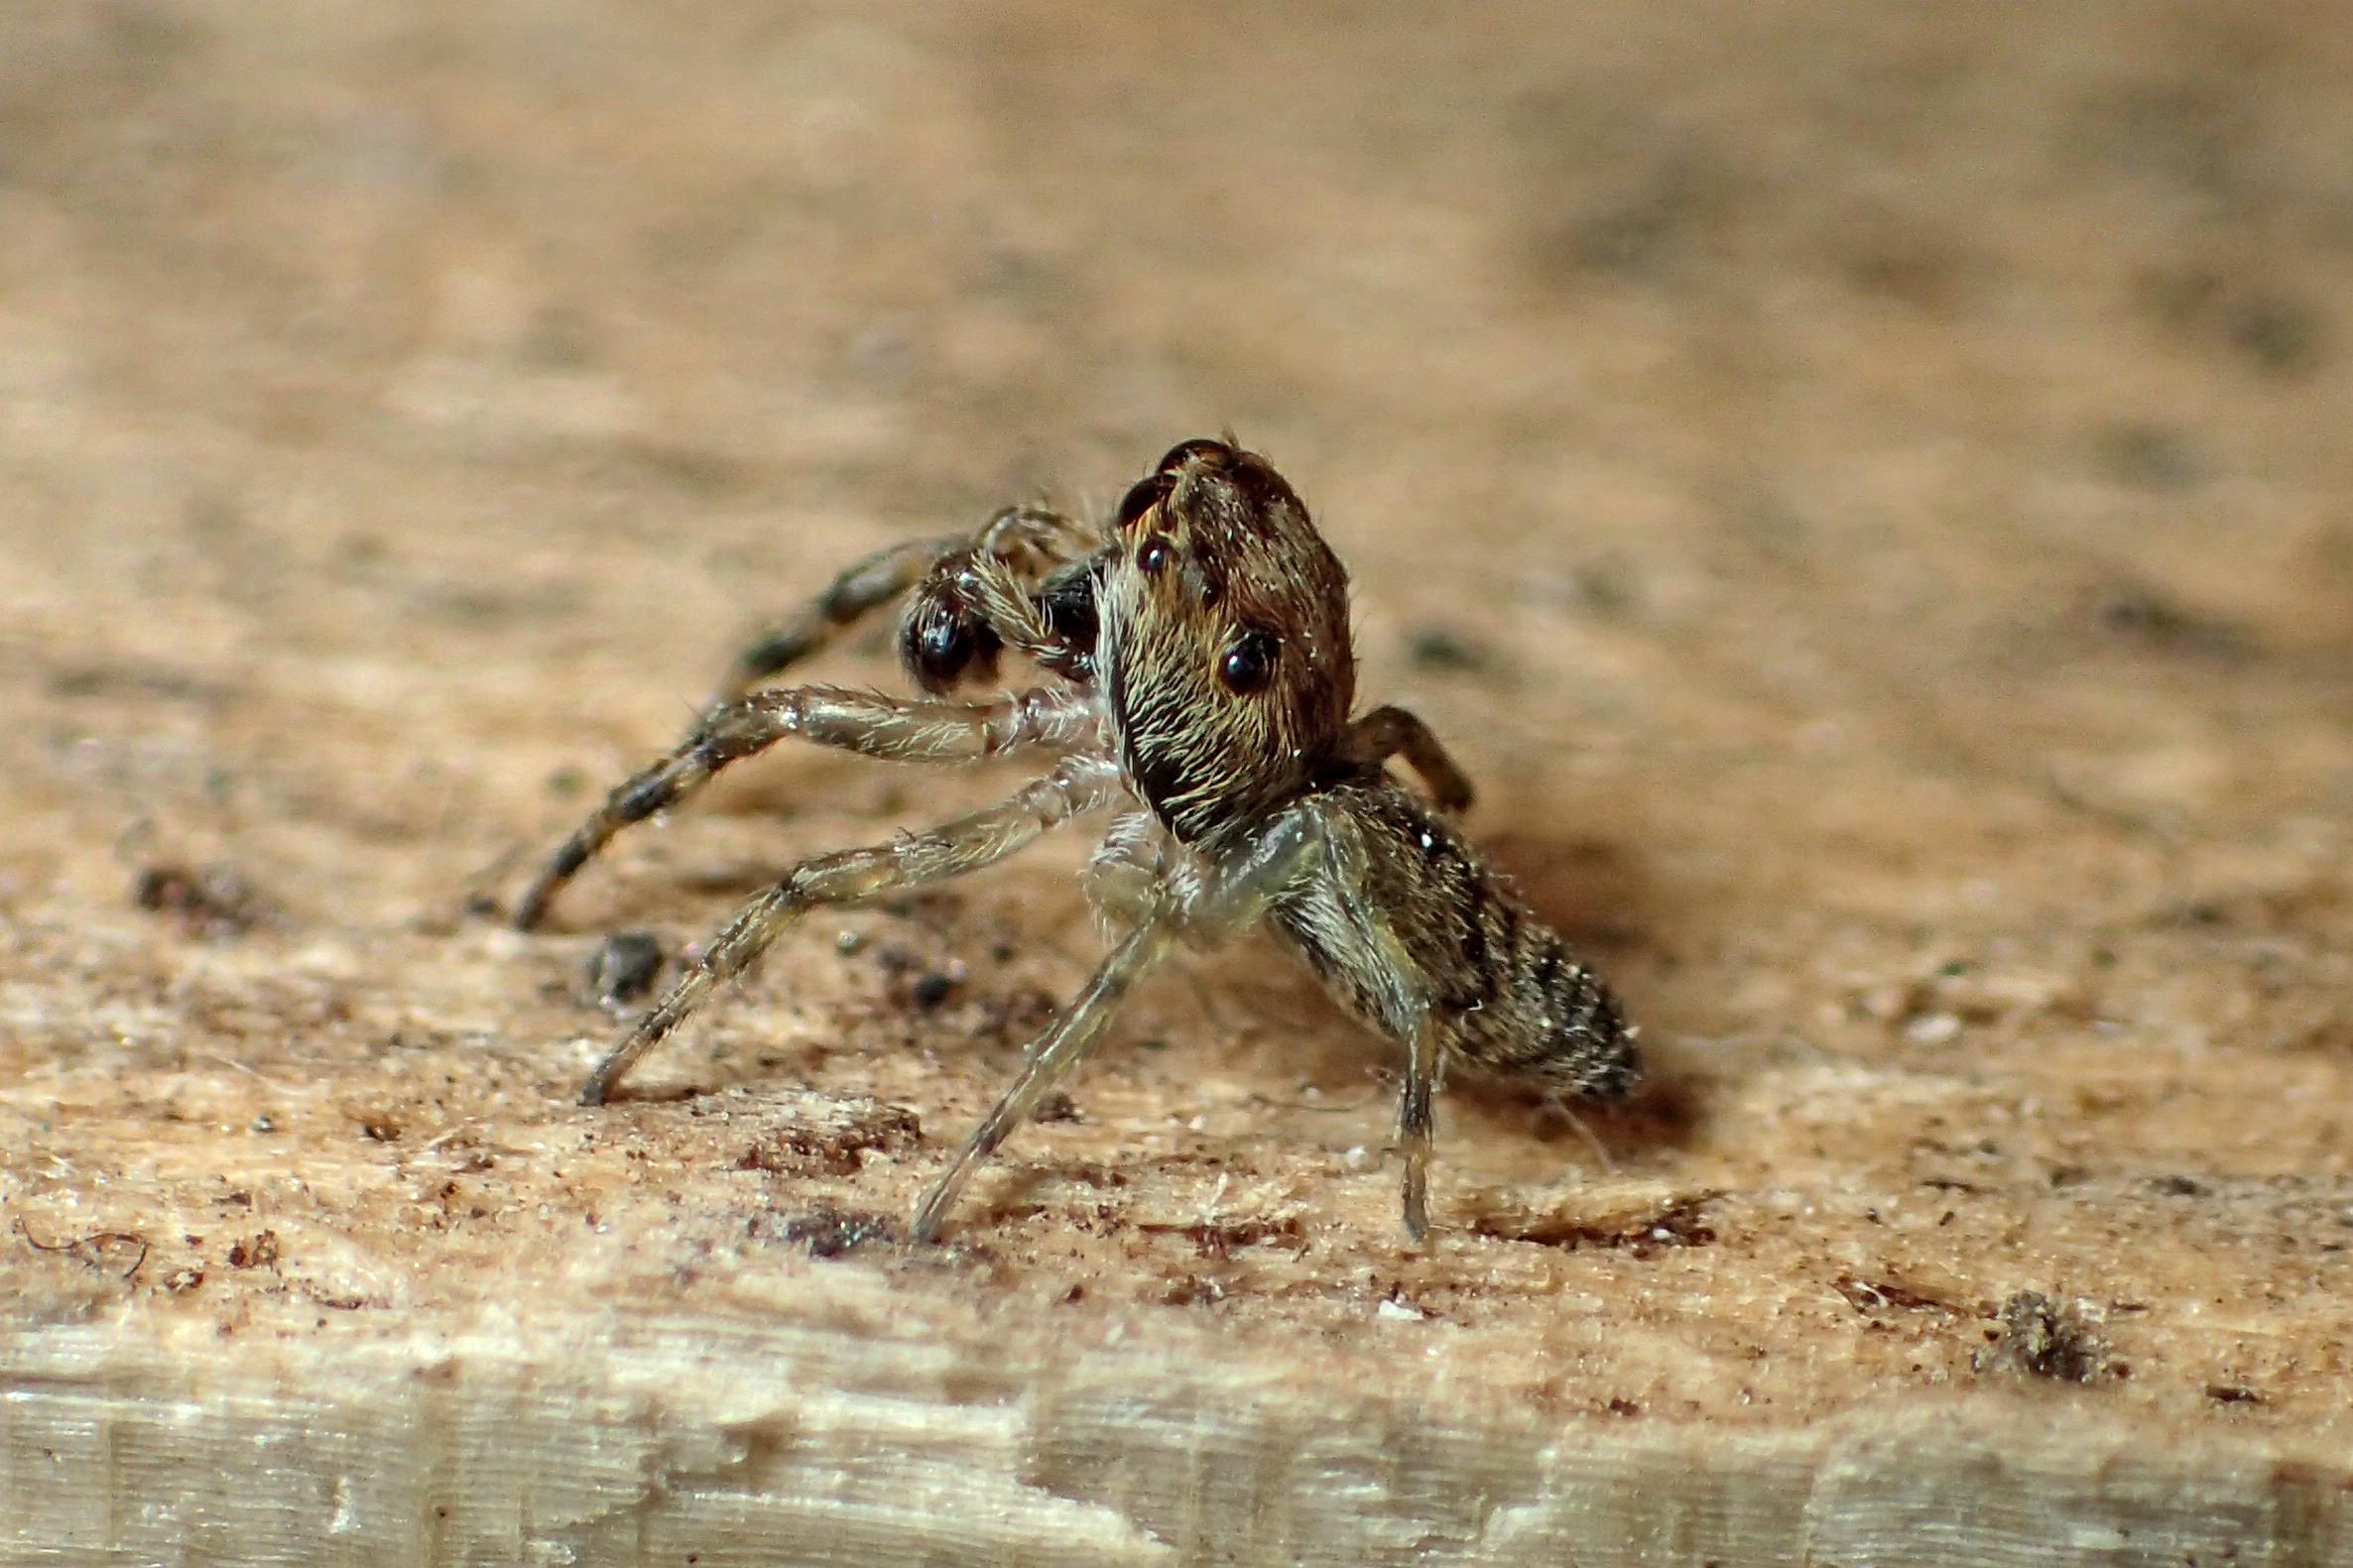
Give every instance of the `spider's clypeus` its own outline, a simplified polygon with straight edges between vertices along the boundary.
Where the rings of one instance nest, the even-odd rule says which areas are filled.
[[[896,761],[948,762],[1031,749],[1056,757],[1053,767],[1005,800],[930,830],[805,860],[749,903],[588,1077],[580,1099],[599,1105],[644,1053],[809,909],[954,877],[1007,857],[1073,816],[1115,811],[1087,877],[1090,896],[1124,932],[1072,1005],[1030,1047],[1024,1067],[924,1197],[910,1234],[931,1241],[962,1186],[1104,1030],[1121,999],[1177,941],[1206,948],[1261,924],[1300,953],[1343,1006],[1406,1047],[1400,1124],[1405,1228],[1424,1237],[1432,1092],[1446,1069],[1522,1080],[1553,1093],[1592,1097],[1621,1095],[1635,1078],[1634,1034],[1610,992],[1481,860],[1453,823],[1472,791],[1424,722],[1397,706],[1356,714],[1345,573],[1288,482],[1262,457],[1227,440],[1193,439],[1175,446],[1099,528],[1036,507],[1005,510],[973,535],[906,543],[856,563],[810,605],[744,654],[726,695],[673,754],[620,785],[559,849],[518,904],[517,924],[538,926],[557,893],[620,828],[684,800],[721,769],[790,736]],[[922,699],[822,686],[753,689],[902,594],[901,655]],[[949,700],[954,687],[993,680],[1003,652],[1027,658],[1052,683],[979,702]],[[1390,777],[1393,757],[1421,778],[1428,801]]]

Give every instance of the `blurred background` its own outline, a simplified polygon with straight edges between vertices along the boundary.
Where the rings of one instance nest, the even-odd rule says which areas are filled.
[[[862,550],[1029,497],[1100,506],[1174,439],[1230,425],[1295,479],[1355,573],[1367,698],[1418,705],[1484,783],[1478,830],[1671,1037],[1797,1029],[1828,1050],[2106,1042],[2094,1026],[2341,1050],[2353,647],[2353,8],[2341,3],[1858,6],[1837,1],[1307,6],[366,4],[109,2],[0,13],[0,630],[14,820],[8,883],[22,917],[120,903],[130,830],[190,856],[241,856],[302,918],[388,929],[449,907],[487,863],[539,851],[605,784],[673,738],[740,636]],[[722,800],[698,852],[777,860],[983,793],[804,754]],[[686,929],[717,916],[713,898],[632,852],[569,908],[582,931],[647,908]],[[821,673],[892,680],[871,640]],[[1989,965],[2009,977],[1972,1001],[1949,994]],[[801,812],[787,834],[724,802]]]

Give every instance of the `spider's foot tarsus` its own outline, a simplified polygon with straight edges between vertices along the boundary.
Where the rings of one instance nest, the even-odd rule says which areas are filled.
[[[1426,1240],[1428,1229],[1426,1206],[1426,1156],[1419,1151],[1408,1153],[1403,1181],[1403,1223],[1410,1241],[1419,1245]]]

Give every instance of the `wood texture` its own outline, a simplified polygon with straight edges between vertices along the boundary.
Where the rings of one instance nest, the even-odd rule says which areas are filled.
[[[0,31],[0,1564],[910,1563],[2278,1565],[2353,1562],[2353,450],[2347,447],[2353,16],[2344,6],[1976,8],[1501,6],[1435,34],[1419,6],[1143,20],[1040,4],[796,13],[714,0],[678,19],[597,3],[545,11],[16,7]],[[584,978],[607,932],[650,929],[673,960],[781,864],[984,800],[1015,773],[921,774],[787,752],[620,842],[533,938],[466,911],[512,891],[598,790],[673,737],[744,632],[858,552],[1036,492],[1100,502],[1174,438],[1230,422],[1284,464],[1355,571],[1367,696],[1424,712],[1482,785],[1472,830],[1627,995],[1656,1069],[1635,1106],[1576,1125],[1508,1098],[1442,1097],[1430,1247],[1402,1243],[1384,1060],[1268,948],[1191,961],[1141,992],[1110,1046],[981,1179],[939,1251],[895,1239],[915,1196],[1098,952],[1070,833],[964,886],[810,925],[593,1113],[570,1093],[619,1023]],[[872,640],[827,662],[828,678],[892,679]]]

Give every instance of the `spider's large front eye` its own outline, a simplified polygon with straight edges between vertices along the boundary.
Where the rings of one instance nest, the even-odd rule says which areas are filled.
[[[1220,666],[1220,677],[1229,690],[1240,695],[1249,695],[1264,689],[1272,678],[1280,644],[1273,635],[1259,629],[1244,632],[1226,651]]]
[[[929,602],[919,605],[903,631],[902,660],[919,685],[928,692],[941,693],[968,676],[988,677],[993,671],[1002,643],[990,628],[947,604]]]

